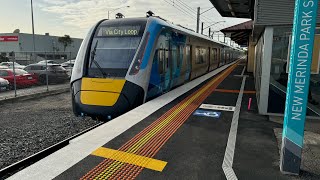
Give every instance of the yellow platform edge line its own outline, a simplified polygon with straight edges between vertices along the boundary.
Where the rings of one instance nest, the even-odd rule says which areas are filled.
[[[139,166],[153,170],[157,171],[162,172],[165,167],[167,163],[167,162],[155,159],[129,153],[117,150],[110,149],[110,148],[101,147],[99,148],[90,154],[92,155],[111,159],[118,161],[135,165]]]

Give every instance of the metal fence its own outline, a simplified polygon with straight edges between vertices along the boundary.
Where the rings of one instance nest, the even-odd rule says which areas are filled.
[[[58,90],[67,89],[71,75],[75,57],[72,57],[72,52],[2,52],[0,58],[0,100],[19,96],[23,96],[35,94],[43,92],[47,92],[50,90]]]

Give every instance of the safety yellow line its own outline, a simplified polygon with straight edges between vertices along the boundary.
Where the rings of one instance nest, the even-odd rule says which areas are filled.
[[[111,149],[102,147],[100,147],[91,154],[100,157],[107,158],[126,163],[132,164],[143,167],[153,170],[157,171],[162,172],[167,163],[167,162],[150,158],[121,151]]]
[[[131,154],[135,153],[153,137],[175,118],[179,113],[189,105],[204,92],[208,89],[217,81],[222,77],[229,71],[227,70],[226,70],[219,76],[215,78],[208,84],[204,87],[199,90],[195,95],[190,98],[175,110],[171,114],[155,127],[151,130],[145,135],[137,142],[126,151],[126,153],[130,153]],[[109,166],[95,178],[94,179],[106,178],[107,179],[125,163],[124,161],[120,161],[115,159],[113,160],[117,160],[114,162]],[[123,159],[126,157],[124,153],[119,153],[123,151],[119,151],[114,155],[119,159]],[[131,162],[136,162],[137,159],[142,159],[137,157],[139,156],[137,155],[135,156],[131,156],[129,157],[133,159],[127,160]],[[145,167],[145,163],[141,163],[142,167]],[[231,68],[237,65],[235,63]],[[96,154],[91,154],[94,155]],[[143,157],[146,158],[148,157]]]

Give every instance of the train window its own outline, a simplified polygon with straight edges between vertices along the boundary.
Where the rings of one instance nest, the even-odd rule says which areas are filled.
[[[175,66],[178,66],[179,61],[178,54],[178,50],[176,45],[172,45],[171,48],[171,58],[170,58],[173,64],[175,64]]]
[[[159,73],[162,74],[163,73],[163,69],[164,57],[164,53],[163,49],[159,49]]]
[[[166,48],[165,51],[165,58],[166,64],[166,68],[169,68],[169,52]]]
[[[179,55],[178,60],[178,67],[180,67],[182,62],[183,62],[183,56],[184,52],[183,51],[184,49],[182,45],[180,45],[179,48],[179,53],[178,57]]]
[[[218,60],[217,53],[217,49],[215,48],[212,49],[212,54],[213,62],[217,62]]]
[[[195,53],[196,57],[196,64],[201,64],[206,63],[207,53],[207,49],[199,47],[196,47],[196,55]]]
[[[88,76],[91,77],[125,77],[130,66],[137,51],[145,29],[146,22],[144,21],[132,23],[126,23],[122,24],[118,22],[117,23],[109,21],[108,22],[102,23],[97,29],[94,37],[92,41],[91,46],[90,52],[96,52],[94,53],[90,53],[89,61]],[[139,50],[142,51],[143,49]]]
[[[159,74],[163,74],[164,59],[165,59],[164,55],[164,51],[162,43],[160,43],[160,47],[158,51],[158,55],[159,63],[158,68],[159,66]]]
[[[186,53],[186,64],[189,64],[191,61],[191,47],[192,46],[188,45],[185,47]]]

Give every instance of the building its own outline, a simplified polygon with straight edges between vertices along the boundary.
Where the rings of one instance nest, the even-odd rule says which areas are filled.
[[[76,56],[81,44],[82,39],[76,38],[72,38],[72,44],[68,46],[64,50],[64,45],[58,41],[59,37],[57,36],[50,36],[48,32],[44,35],[35,34],[35,52],[33,52],[33,35],[24,33],[0,33],[0,53],[2,61],[6,60],[10,52],[14,51],[17,62],[25,65],[28,64],[37,62],[46,59],[53,59],[59,62],[67,61],[65,60],[70,59],[75,59]]]
[[[259,113],[267,115],[283,115],[285,106],[286,96],[286,84],[288,77],[288,62],[290,58],[290,51],[294,12],[295,1],[281,0],[239,0],[238,3],[233,3],[223,0],[209,0],[223,17],[244,18],[249,18],[251,21],[221,30],[226,35],[239,44],[248,46],[248,57],[247,72],[253,72],[255,79],[256,93],[259,109]],[[319,73],[320,61],[319,51],[320,45],[320,13],[317,13],[317,28],[315,33],[313,55],[312,61],[310,86],[312,99],[309,99],[307,110],[307,116],[315,118],[319,118],[320,114],[320,77]],[[320,1],[318,5],[320,8]]]

